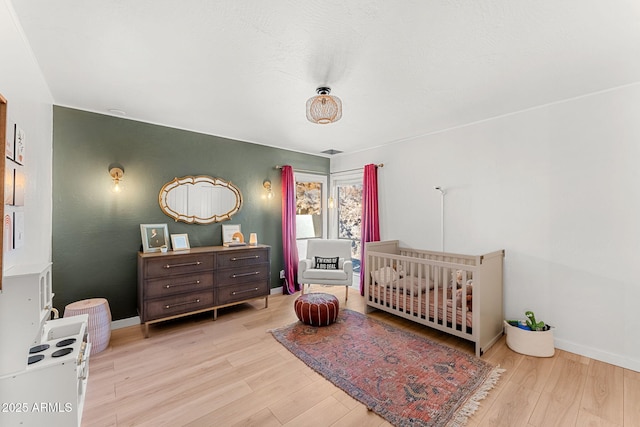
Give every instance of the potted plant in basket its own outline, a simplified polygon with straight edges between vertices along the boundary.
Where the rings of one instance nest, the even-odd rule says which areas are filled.
[[[540,357],[552,357],[555,351],[553,337],[553,328],[541,321],[536,321],[535,314],[531,311],[525,311],[526,321],[521,321],[515,320],[505,321],[506,342],[508,347],[514,351],[522,354]]]

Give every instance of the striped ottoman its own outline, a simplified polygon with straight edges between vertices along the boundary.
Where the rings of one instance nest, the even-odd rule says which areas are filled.
[[[68,317],[83,314],[88,314],[88,323],[87,327],[88,337],[88,342],[92,343],[91,351],[91,355],[97,354],[107,348],[110,340],[111,332],[111,322],[112,318],[108,301],[104,298],[93,298],[76,302],[66,305],[63,317]]]
[[[311,293],[301,295],[295,300],[294,305],[295,313],[299,320],[306,324],[314,326],[324,326],[329,325],[335,322],[337,318],[339,309],[339,303],[337,298],[333,295],[322,293]]]

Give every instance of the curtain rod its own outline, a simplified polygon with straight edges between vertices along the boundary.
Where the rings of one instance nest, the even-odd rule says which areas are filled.
[[[305,173],[324,174],[326,174],[326,172],[322,172],[310,170],[308,170],[293,168],[294,171]],[[329,172],[329,175],[338,173],[342,173],[354,171],[362,170],[365,168],[363,167],[359,167],[361,168],[357,168],[339,171],[333,172]],[[375,165],[379,168],[380,168],[384,167],[384,163],[380,163]],[[275,169],[282,169],[283,166],[279,165],[275,165]]]
[[[365,168],[363,167],[359,167],[361,168],[355,168],[346,170],[331,172],[329,173],[332,174],[343,173],[348,172],[362,170]],[[385,167],[384,166],[384,164],[382,163],[374,165],[379,168]]]
[[[319,174],[323,175],[327,173],[318,171],[293,168],[294,171],[304,173],[308,173]],[[283,166],[279,165],[277,165],[276,164],[275,169],[282,169]]]

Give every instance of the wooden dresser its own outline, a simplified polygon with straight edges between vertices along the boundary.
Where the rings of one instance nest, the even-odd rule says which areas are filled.
[[[142,322],[145,326],[145,337],[148,337],[148,328],[149,324],[187,315],[213,310],[214,321],[217,317],[217,309],[258,298],[265,298],[265,309],[268,305],[268,296],[270,292],[270,247],[265,245],[226,248],[221,246],[200,247],[182,251],[162,253],[138,253],[138,312]]]

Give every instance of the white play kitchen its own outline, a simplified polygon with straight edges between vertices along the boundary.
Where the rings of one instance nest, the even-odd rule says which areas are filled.
[[[52,305],[51,263],[41,265],[17,266],[9,269],[5,272],[0,295],[0,426],[46,426],[65,427],[80,426],[87,382],[90,350],[91,344],[87,342],[87,315],[51,319],[53,313],[57,314]]]

